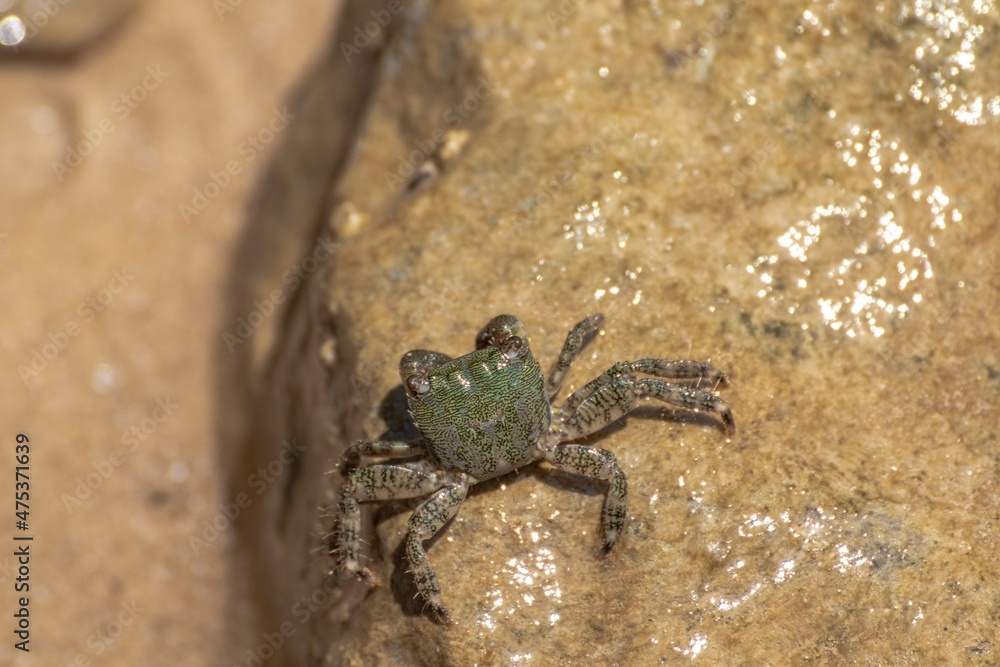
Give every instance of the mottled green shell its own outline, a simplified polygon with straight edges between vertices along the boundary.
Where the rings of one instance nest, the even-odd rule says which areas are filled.
[[[526,345],[512,361],[497,347],[487,347],[435,367],[427,373],[431,391],[421,397],[409,398],[410,412],[428,444],[429,451],[444,469],[465,472],[479,479],[486,479],[500,475],[533,461],[533,447],[550,427],[551,413],[540,367]]]

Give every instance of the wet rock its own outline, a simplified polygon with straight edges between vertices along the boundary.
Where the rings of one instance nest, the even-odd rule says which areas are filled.
[[[997,601],[997,426],[1000,385],[986,370],[996,365],[1000,237],[990,224],[996,193],[982,176],[998,158],[997,115],[934,101],[932,79],[916,45],[927,38],[955,51],[962,39],[914,4],[893,15],[860,2],[805,12],[799,3],[587,4],[505,7],[502,15],[479,3],[447,2],[398,14],[405,25],[383,59],[379,91],[349,171],[337,187],[332,222],[342,241],[328,282],[330,311],[338,326],[338,349],[351,351],[337,367],[338,446],[398,429],[381,409],[399,383],[395,364],[406,350],[419,347],[464,355],[482,324],[501,311],[520,316],[543,367],[554,361],[569,326],[597,310],[608,315],[604,332],[570,372],[566,394],[619,360],[654,357],[710,359],[734,380],[720,393],[733,406],[738,432],[729,440],[715,423],[652,405],[587,441],[614,451],[630,483],[629,528],[611,555],[599,557],[602,488],[538,465],[479,487],[428,551],[456,626],[440,627],[423,614],[397,552],[413,502],[376,510],[371,566],[387,580],[335,624],[326,656],[330,665],[664,664],[683,656],[730,664],[877,661],[990,661]],[[972,79],[957,97],[994,99],[995,81]],[[967,11],[963,20],[997,28],[997,15]],[[456,131],[469,135],[443,159],[440,149]],[[968,48],[988,60],[983,40]]]

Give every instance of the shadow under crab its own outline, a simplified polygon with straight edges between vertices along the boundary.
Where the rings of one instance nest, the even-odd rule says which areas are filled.
[[[423,543],[433,538],[457,513],[471,486],[506,474],[543,459],[562,471],[608,483],[602,514],[605,553],[613,547],[625,524],[628,491],[626,478],[612,453],[594,445],[573,443],[600,430],[636,409],[641,398],[653,398],[687,410],[715,412],[730,435],[736,429],[730,409],[722,399],[699,388],[702,382],[713,387],[726,381],[724,375],[706,362],[654,359],[619,362],[569,396],[559,408],[551,406],[571,365],[605,320],[601,313],[579,322],[571,331],[546,381],[530,349],[522,323],[512,315],[495,316],[476,336],[476,351],[454,359],[440,352],[413,350],[402,355],[400,373],[409,411],[421,437],[410,440],[356,441],[344,454],[349,463],[355,463],[363,456],[393,458],[424,457],[404,462],[372,464],[354,469],[344,483],[338,508],[339,530],[336,553],[339,567],[373,586],[380,580],[359,562],[360,503],[426,497],[411,515],[401,548],[417,591],[440,623],[453,622],[443,602],[437,578],[430,564]]]

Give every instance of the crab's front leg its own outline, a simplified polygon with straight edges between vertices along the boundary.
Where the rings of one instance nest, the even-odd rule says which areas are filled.
[[[356,469],[349,475],[342,490],[339,505],[339,524],[338,547],[336,556],[339,567],[371,585],[378,585],[379,579],[368,569],[358,563],[361,522],[360,502],[413,498],[427,495],[439,489],[447,483],[445,473],[435,469],[426,461],[413,465],[393,465],[383,464],[367,466]]]
[[[562,470],[575,474],[607,482],[608,486],[602,512],[602,520],[604,528],[604,551],[609,551],[614,545],[625,523],[628,493],[627,480],[613,453],[604,449],[593,446],[574,444],[563,444],[552,446],[541,446],[539,450],[542,458]]]
[[[432,610],[439,621],[446,624],[452,624],[451,617],[442,602],[439,583],[430,563],[422,543],[436,534],[456,515],[461,504],[465,500],[469,486],[463,475],[458,482],[442,488],[424,502],[416,509],[407,522],[408,533],[405,544],[405,554],[418,591]]]
[[[597,313],[576,324],[567,336],[563,347],[557,360],[553,365],[550,371],[546,386],[548,396],[551,401],[558,392],[572,363],[587,344],[599,330],[604,321],[604,313]]]

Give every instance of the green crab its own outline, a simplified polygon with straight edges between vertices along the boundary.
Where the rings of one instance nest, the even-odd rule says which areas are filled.
[[[348,476],[340,497],[336,554],[339,568],[374,586],[380,583],[375,575],[359,563],[360,503],[428,496],[408,519],[404,550],[416,587],[438,621],[449,624],[453,621],[442,601],[439,584],[422,545],[455,517],[471,486],[543,460],[564,471],[603,481],[608,485],[603,508],[604,552],[612,549],[626,522],[627,480],[611,451],[571,442],[598,431],[635,409],[643,397],[655,398],[675,406],[718,414],[728,435],[736,430],[731,410],[721,398],[697,388],[703,382],[714,387],[725,381],[725,376],[706,362],[654,359],[618,363],[568,397],[560,407],[551,406],[571,364],[605,320],[600,313],[581,321],[571,330],[546,382],[530,348],[522,322],[510,314],[494,317],[477,335],[475,351],[456,359],[429,350],[412,350],[402,356],[399,369],[411,416],[423,437],[415,441],[357,441],[347,448],[346,461],[355,464],[360,457],[404,457],[427,455],[423,460],[398,464],[380,463],[354,469]],[[677,385],[638,374],[685,381]]]

